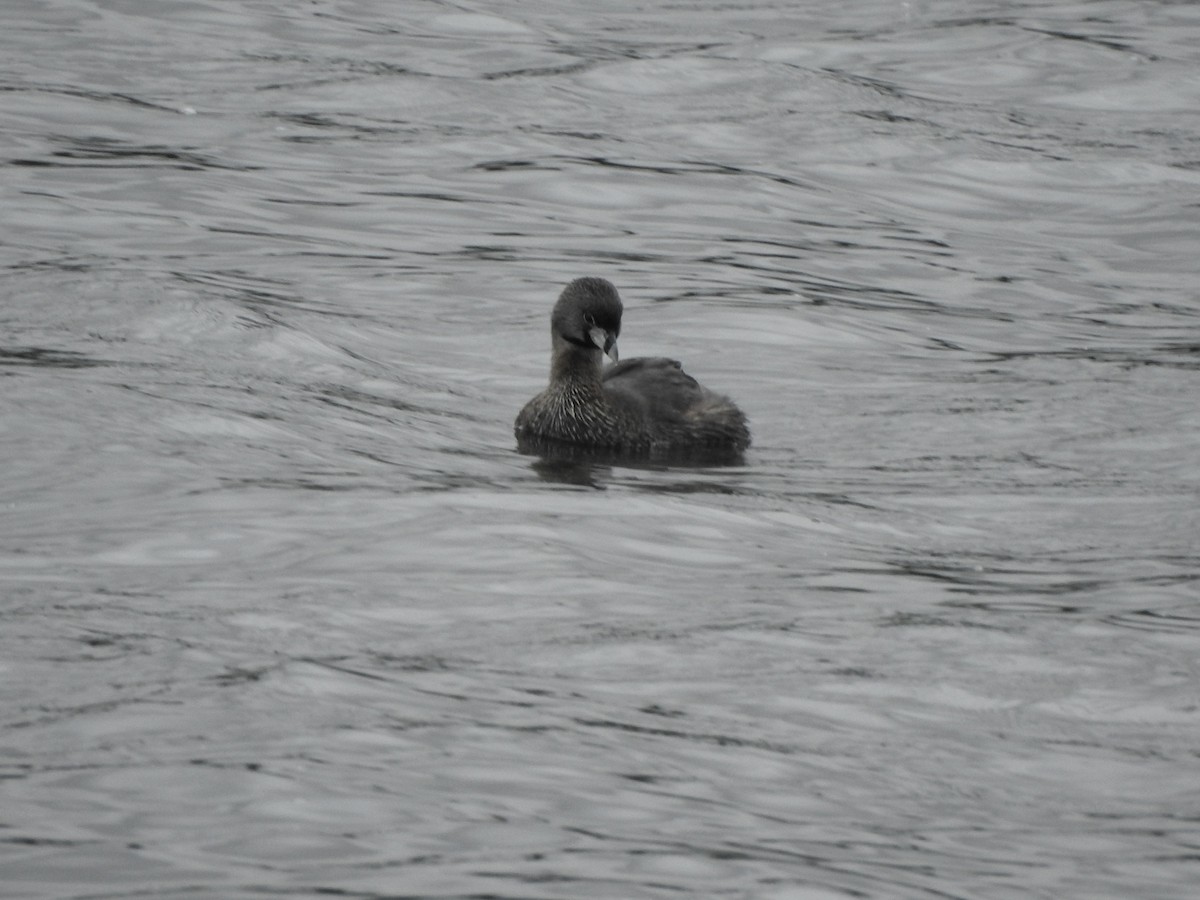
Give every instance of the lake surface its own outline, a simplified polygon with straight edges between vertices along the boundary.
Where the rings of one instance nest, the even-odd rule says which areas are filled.
[[[7,0],[0,22],[0,895],[16,898],[743,898],[783,900],[846,898],[1194,898],[1200,874],[1200,4],[1138,0],[1079,2],[548,3]],[[512,417],[547,380],[549,310],[563,283],[582,274],[610,278],[626,300],[621,356],[669,355],[747,410],[755,444],[737,467],[552,466],[514,450]]]

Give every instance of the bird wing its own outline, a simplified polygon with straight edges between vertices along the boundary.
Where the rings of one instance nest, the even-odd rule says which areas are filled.
[[[622,361],[606,369],[602,377],[605,390],[621,402],[635,407],[652,418],[678,420],[703,400],[704,391],[697,381],[683,371],[678,361],[666,358],[635,358]]]

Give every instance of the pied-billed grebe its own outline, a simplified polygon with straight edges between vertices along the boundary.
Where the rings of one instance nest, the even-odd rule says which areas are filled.
[[[617,363],[617,340],[621,328],[622,303],[614,286],[604,278],[586,277],[569,282],[560,295],[551,315],[552,353],[549,386],[526,404],[517,417],[514,430],[520,445],[559,443],[594,449],[635,453],[680,453],[709,451],[739,453],[751,443],[745,416],[730,399],[707,390],[682,370],[678,361],[664,358],[636,358]],[[602,354],[610,355],[615,364],[603,370]]]

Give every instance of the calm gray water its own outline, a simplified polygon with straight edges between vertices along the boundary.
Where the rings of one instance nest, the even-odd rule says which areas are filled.
[[[1146,0],[1066,3],[897,0],[717,3],[5,0],[0,30],[0,896],[18,898],[754,898],[1194,898],[1200,871],[1200,4]],[[623,356],[669,354],[747,409],[756,438],[743,466],[722,468],[550,467],[514,452],[511,418],[547,378],[549,308],[563,283],[584,273],[611,278],[626,298]]]

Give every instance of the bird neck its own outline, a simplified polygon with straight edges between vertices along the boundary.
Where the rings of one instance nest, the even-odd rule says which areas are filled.
[[[588,389],[593,388],[599,392],[602,379],[602,351],[595,347],[586,347],[574,344],[555,334],[553,338],[553,344],[550,380],[552,384]]]

